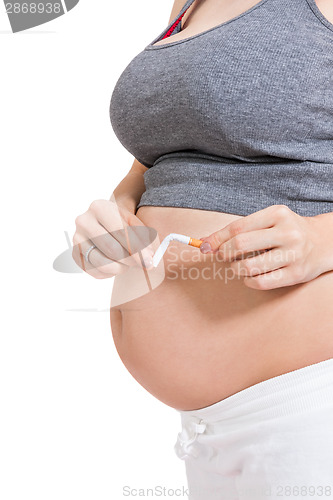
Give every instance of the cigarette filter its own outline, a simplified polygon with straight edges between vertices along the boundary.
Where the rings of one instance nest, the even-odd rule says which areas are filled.
[[[157,267],[163,256],[168,247],[169,243],[172,241],[177,241],[184,244],[199,248],[203,241],[183,235],[174,233],[171,233],[165,237],[155,253],[153,257],[153,267]]]

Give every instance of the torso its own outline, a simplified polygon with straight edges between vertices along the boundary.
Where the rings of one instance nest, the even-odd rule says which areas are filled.
[[[137,381],[159,400],[172,407],[185,410],[201,408],[221,400],[253,384],[292,370],[333,357],[333,312],[331,308],[333,289],[333,271],[323,274],[309,282],[271,290],[255,290],[245,286],[242,279],[234,276],[228,264],[215,257],[202,254],[198,249],[172,242],[164,256],[165,278],[158,287],[138,298],[111,309],[111,327],[116,347],[120,357],[129,371]],[[204,237],[223,227],[240,216],[215,212],[167,207],[140,207],[136,214],[141,221],[157,230],[161,241],[170,231],[188,235],[196,238]],[[115,278],[114,291],[123,284],[124,276]],[[149,271],[150,277],[159,269]]]
[[[147,391],[166,404],[178,409],[189,410],[208,406],[260,381],[333,357],[333,312],[331,308],[333,291],[333,272],[328,272],[307,283],[270,290],[258,290],[247,288],[242,279],[235,277],[227,264],[215,257],[201,254],[198,249],[172,242],[164,256],[165,278],[158,287],[140,297],[111,308],[111,325],[114,341],[120,357],[131,374]],[[169,233],[174,232],[200,238],[222,228],[240,216],[211,211],[164,207],[152,207],[142,206],[135,215],[144,223],[157,230],[160,241]],[[173,40],[187,38],[234,17],[256,4],[258,0],[221,1],[221,15],[217,17],[215,0],[199,1],[193,3],[182,19],[183,30],[169,38]],[[329,21],[333,23],[333,6],[331,0],[316,0],[317,5]],[[115,277],[113,293],[126,284],[126,274]],[[141,273],[142,283],[136,283],[136,287],[146,287],[146,275]],[[168,42],[168,38],[155,43],[160,45]],[[153,273],[159,270],[148,271],[153,281]]]

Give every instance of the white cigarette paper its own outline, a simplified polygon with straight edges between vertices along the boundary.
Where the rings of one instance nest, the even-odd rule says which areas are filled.
[[[152,260],[153,260],[153,267],[157,267],[167,249],[170,242],[173,241],[178,241],[184,244],[188,245],[190,242],[191,237],[183,235],[174,233],[171,233],[165,237],[155,253]]]

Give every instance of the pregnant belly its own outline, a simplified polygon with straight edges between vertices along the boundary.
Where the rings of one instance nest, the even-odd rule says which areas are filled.
[[[243,283],[243,278],[234,274],[228,263],[222,262],[218,255],[205,255],[195,248],[172,241],[158,268],[147,272],[139,269],[134,281],[129,278],[129,272],[115,277],[112,299],[121,291],[128,290],[130,299],[116,306],[111,299],[111,328],[116,348],[122,361],[130,373],[147,391],[166,404],[180,410],[192,410],[210,405],[254,384],[275,376],[333,357],[333,312],[331,307],[333,291],[333,270],[309,282],[271,290],[252,290]],[[140,207],[136,215],[144,224],[157,230],[159,238],[155,246],[170,232],[185,234],[196,238],[205,237],[241,216],[207,211],[167,207]],[[130,298],[130,290],[138,292]]]

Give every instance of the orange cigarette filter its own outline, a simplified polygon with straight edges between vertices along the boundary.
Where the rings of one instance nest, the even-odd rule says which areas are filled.
[[[203,242],[203,241],[198,239],[192,238],[190,236],[190,240],[189,245],[191,245],[191,246],[199,248]]]

